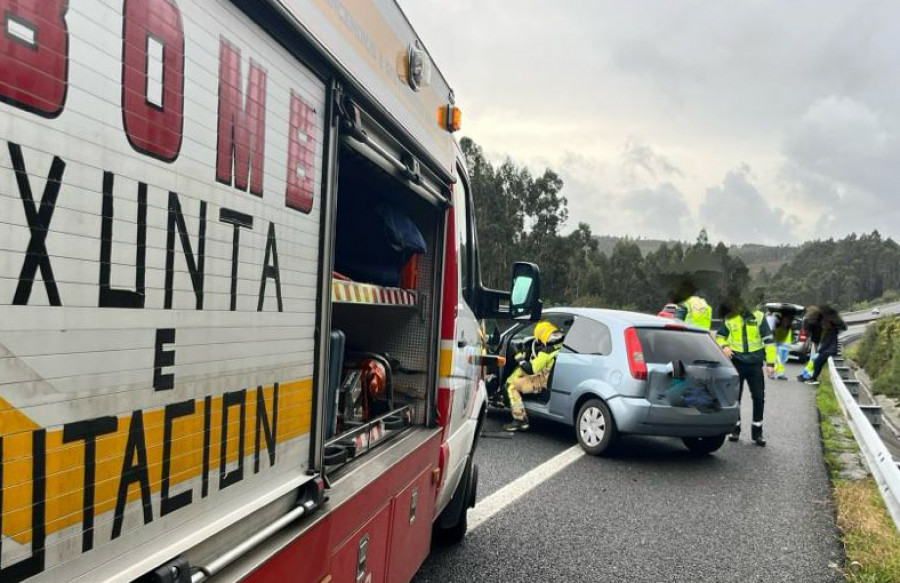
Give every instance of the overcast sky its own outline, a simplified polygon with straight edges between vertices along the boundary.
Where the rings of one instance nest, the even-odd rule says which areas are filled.
[[[496,162],[508,157],[537,171],[549,166],[564,178],[571,218],[588,222],[596,234],[692,239],[704,225],[712,238],[735,242],[793,242],[875,229],[898,239],[900,231],[900,1],[737,1],[599,0],[400,0],[401,5],[456,93],[463,112],[463,134],[474,138]]]

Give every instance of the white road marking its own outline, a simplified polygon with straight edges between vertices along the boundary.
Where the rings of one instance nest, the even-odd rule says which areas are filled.
[[[478,502],[468,515],[468,530],[472,531],[541,484],[555,475],[585,455],[581,446],[575,445],[550,459]]]

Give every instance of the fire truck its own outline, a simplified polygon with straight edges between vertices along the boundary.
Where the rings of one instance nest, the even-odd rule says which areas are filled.
[[[513,265],[510,291],[487,290],[481,283],[473,201],[456,139],[461,117],[453,93],[396,2],[384,0],[0,0],[0,430],[0,582],[206,581],[395,582],[411,580],[435,540],[460,541],[478,482],[473,455],[485,410],[483,318],[539,316],[540,280],[536,265]]]

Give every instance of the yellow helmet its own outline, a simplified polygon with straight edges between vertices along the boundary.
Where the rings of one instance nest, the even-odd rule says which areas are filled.
[[[551,334],[558,331],[557,329],[553,324],[545,320],[537,323],[534,330],[534,338],[544,344],[546,344]]]

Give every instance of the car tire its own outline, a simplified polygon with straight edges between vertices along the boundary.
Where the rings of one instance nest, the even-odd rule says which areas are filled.
[[[686,437],[682,438],[684,445],[693,453],[699,455],[708,455],[718,450],[724,443],[726,438],[726,434],[721,435],[705,437]]]
[[[587,454],[596,456],[603,455],[609,452],[618,439],[618,432],[612,415],[606,403],[599,399],[594,398],[586,401],[579,409],[575,419],[575,433],[579,444]]]

